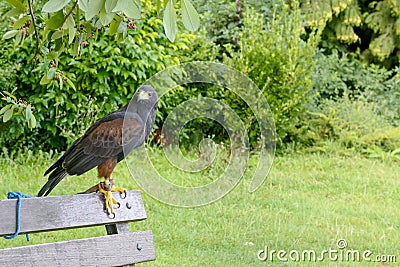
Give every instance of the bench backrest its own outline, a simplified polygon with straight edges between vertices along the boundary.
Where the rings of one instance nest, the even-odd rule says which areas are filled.
[[[115,218],[111,218],[104,210],[104,196],[100,194],[84,194],[68,196],[45,197],[21,199],[20,216],[20,234],[102,225],[106,225],[108,236],[89,238],[13,248],[0,249],[0,266],[45,266],[116,266],[129,265],[146,261],[155,260],[155,253],[152,232],[148,231],[137,232],[133,233],[129,231],[128,222],[137,221],[147,219],[140,191],[128,191],[125,198],[121,198],[119,193],[113,194],[120,204],[120,208],[115,208]],[[0,227],[0,236],[11,235],[16,231],[17,213],[17,199],[0,201],[1,222]]]

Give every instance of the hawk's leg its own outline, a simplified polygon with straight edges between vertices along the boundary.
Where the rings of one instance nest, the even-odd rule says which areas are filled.
[[[124,188],[118,188],[114,186],[114,181],[115,180],[106,178],[104,182],[103,182],[98,185],[98,189],[100,193],[104,194],[105,198],[105,207],[107,211],[114,215],[115,213],[114,209],[113,204],[117,204],[120,205],[118,201],[112,196],[112,192],[120,192],[121,196],[123,193],[124,199],[126,196],[126,192]]]

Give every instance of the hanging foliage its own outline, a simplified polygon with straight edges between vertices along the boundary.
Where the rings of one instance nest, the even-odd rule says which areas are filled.
[[[27,38],[35,38],[36,48],[34,58],[40,62],[53,61],[55,66],[60,53],[66,53],[73,57],[80,56],[82,48],[86,46],[84,40],[105,28],[109,28],[108,34],[116,36],[117,40],[121,40],[127,36],[128,28],[134,28],[133,20],[141,20],[145,11],[140,0],[99,0],[95,1],[83,0],[54,0],[42,1],[34,2],[30,0],[7,0],[11,8],[3,17],[9,19],[13,27],[1,37],[5,40],[13,38],[16,45],[20,44]],[[163,24],[167,38],[173,43],[178,30],[177,19],[176,0],[164,1],[165,5],[163,19]],[[181,9],[183,26],[190,31],[196,31],[200,24],[199,17],[190,0],[179,0]],[[52,80],[56,69],[50,68],[40,83],[47,84]],[[162,0],[157,0],[158,12],[162,10]]]
[[[397,57],[397,62],[400,58],[400,0],[394,0],[372,1],[370,0],[301,0],[301,9],[305,17],[305,23],[310,27],[325,27],[324,34],[332,41],[338,41],[347,45],[351,44],[362,49],[367,60],[371,61],[367,56],[372,56],[372,61],[378,61],[382,62],[390,57]]]

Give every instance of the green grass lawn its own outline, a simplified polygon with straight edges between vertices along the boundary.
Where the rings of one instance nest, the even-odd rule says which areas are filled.
[[[399,177],[400,169],[398,162],[373,160],[354,155],[348,157],[323,154],[292,154],[276,158],[269,176],[264,184],[254,193],[248,193],[250,179],[247,173],[237,187],[222,199],[212,204],[196,208],[180,208],[166,205],[144,194],[144,199],[148,220],[130,224],[131,230],[152,230],[155,240],[157,260],[142,266],[270,266],[271,260],[259,261],[256,254],[267,246],[269,250],[284,250],[288,253],[292,250],[314,250],[319,254],[324,250],[337,249],[336,243],[338,239],[345,239],[348,244],[347,250],[371,251],[370,259],[375,259],[376,255],[395,255],[400,263],[400,181]],[[26,153],[13,161],[4,158],[0,159],[0,198],[5,199],[8,191],[20,191],[29,195],[35,195],[47,179],[41,175],[54,159],[45,156]],[[92,228],[43,233],[30,235],[32,244],[100,235],[106,234],[103,226]],[[57,187],[51,195],[72,194],[82,191],[99,181],[94,170],[82,176],[65,178]],[[177,183],[184,182],[186,176],[188,181],[193,181],[193,177],[210,181],[215,173],[209,171],[204,175],[178,174],[160,160],[160,164],[165,174]],[[130,175],[125,164],[119,164],[114,175],[118,184],[129,189],[139,189]],[[27,245],[24,235],[12,240],[0,239],[0,248]],[[275,253],[273,264],[277,266],[309,265],[320,265],[320,263],[309,263],[279,262]],[[331,262],[326,255],[324,266],[355,266],[354,262]],[[375,262],[370,266],[382,266],[381,262]],[[396,263],[387,263],[388,267]],[[251,158],[252,165],[255,159]],[[365,266],[365,262],[359,264]]]

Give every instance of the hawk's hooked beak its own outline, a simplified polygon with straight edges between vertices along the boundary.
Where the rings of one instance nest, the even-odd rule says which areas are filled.
[[[138,95],[137,102],[142,101],[140,100],[145,100],[149,99],[149,95],[148,93],[144,91],[140,91]]]

